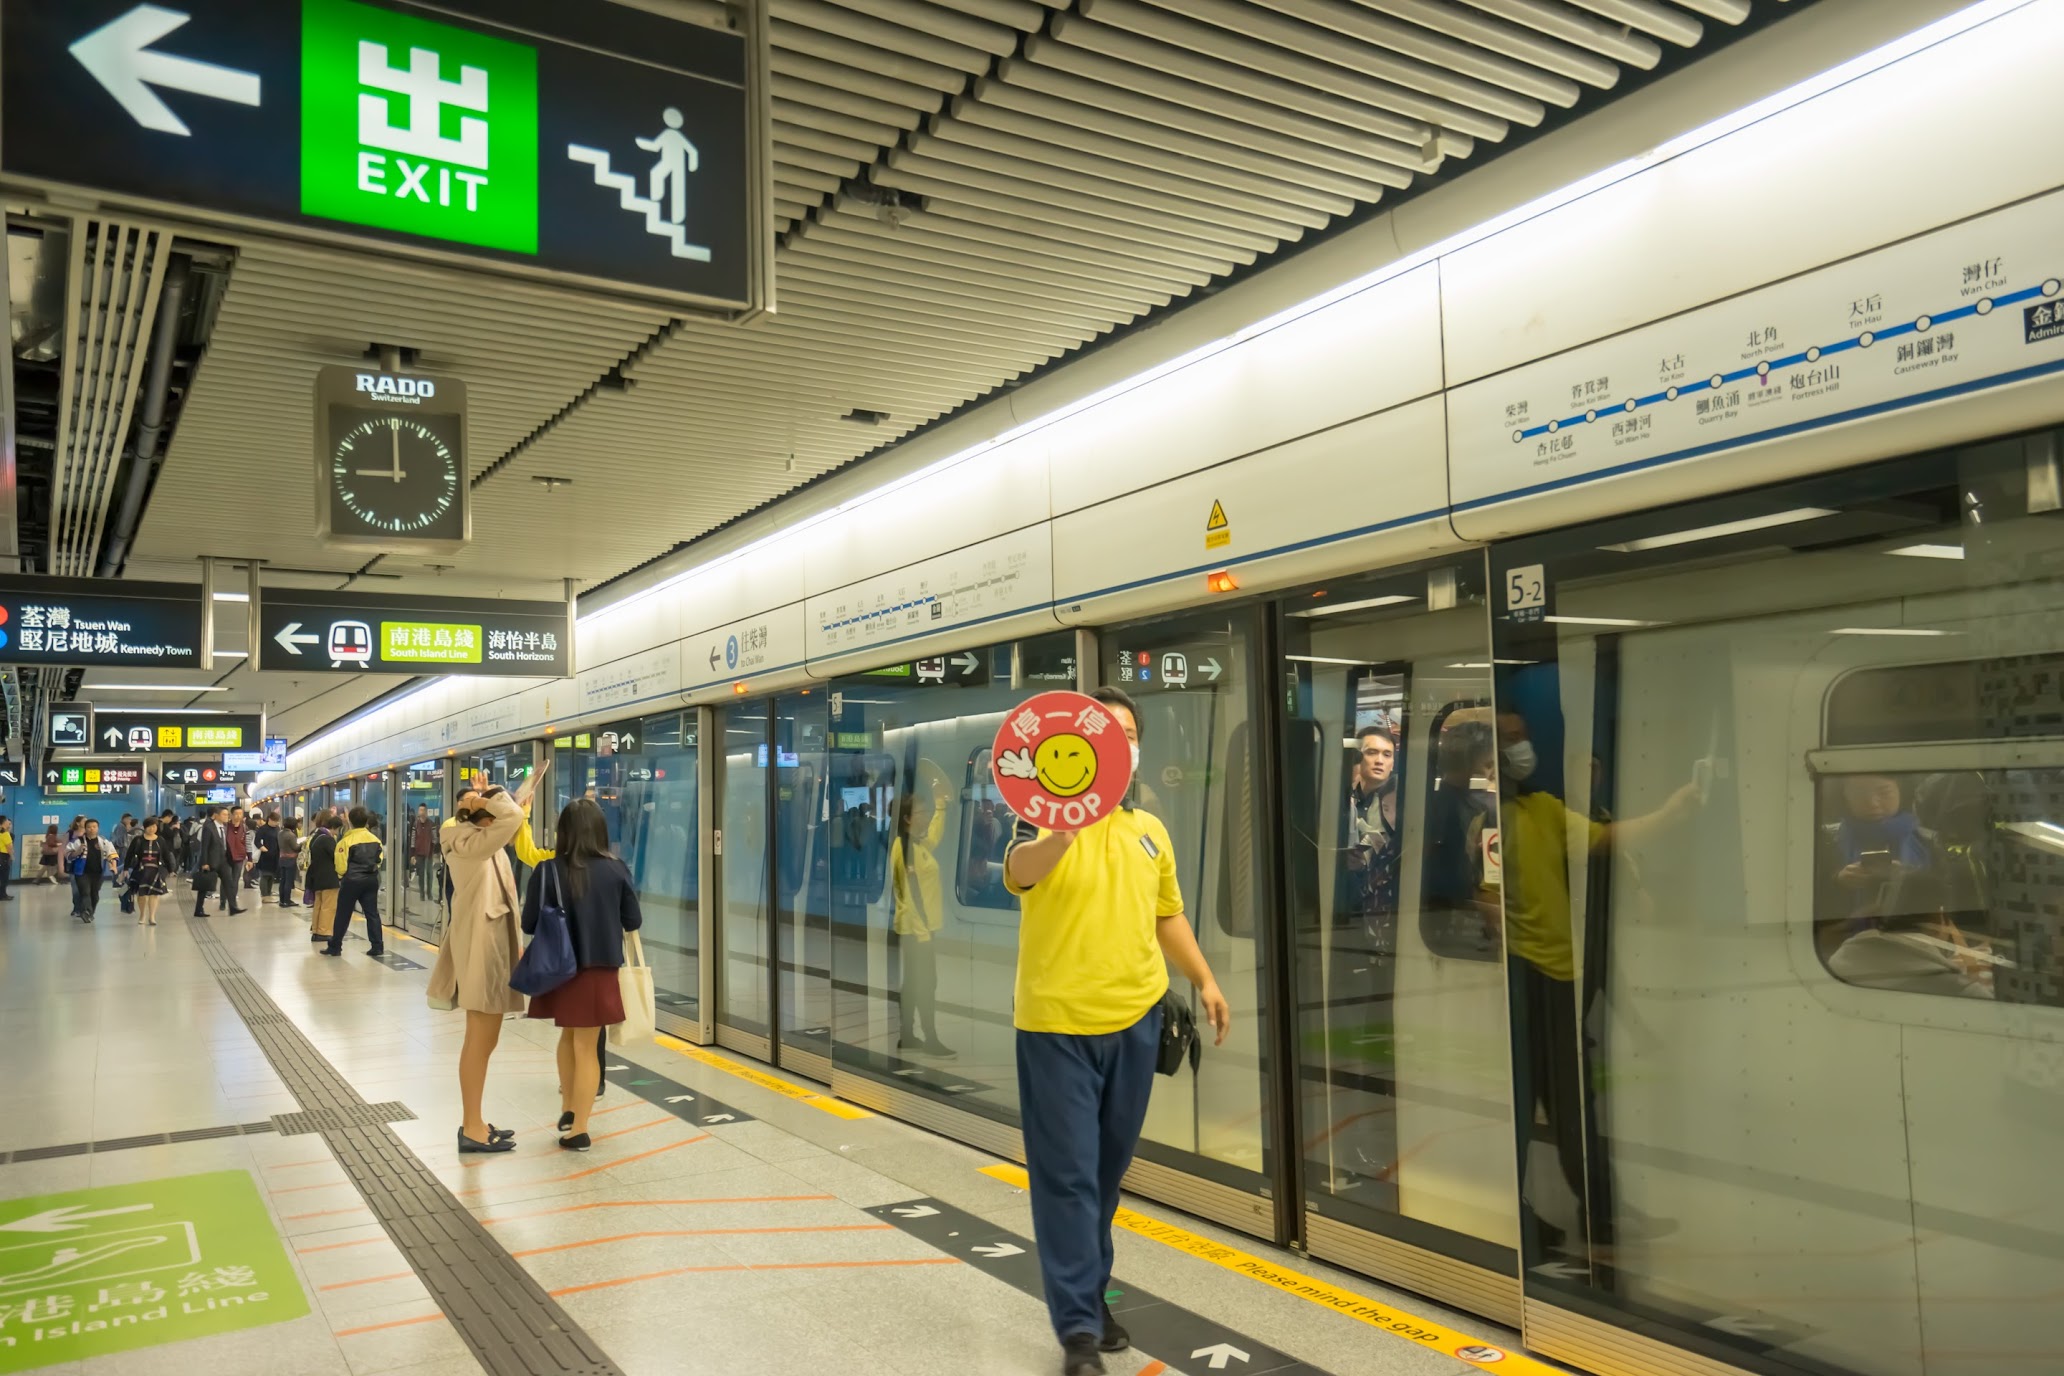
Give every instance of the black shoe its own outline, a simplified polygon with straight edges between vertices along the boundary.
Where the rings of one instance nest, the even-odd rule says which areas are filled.
[[[369,949],[366,954],[373,958],[380,958],[384,956],[384,947],[377,949]]]
[[[457,1133],[457,1145],[460,1153],[500,1153],[514,1150],[514,1141],[510,1138],[495,1138],[491,1132],[489,1141],[484,1143],[467,1137],[462,1126]]]
[[[563,1149],[580,1152],[587,1152],[591,1146],[591,1138],[589,1133],[582,1133],[571,1136],[563,1136],[558,1139],[558,1145]]]
[[[330,957],[341,957],[341,950],[325,947],[321,952],[322,955]]]
[[[1103,1307],[1103,1329],[1098,1344],[1100,1350],[1108,1353],[1126,1350],[1131,1344],[1129,1332],[1116,1320],[1106,1302]]]
[[[1064,1376],[1100,1376],[1107,1371],[1098,1350],[1099,1339],[1095,1334],[1079,1333],[1070,1335],[1063,1340],[1064,1356],[1062,1371]]]
[[[917,1051],[925,1049],[925,1044],[920,1040],[907,1034],[899,1036],[898,1049],[905,1051]]]
[[[940,1058],[953,1058],[957,1056],[957,1051],[934,1038],[925,1043],[924,1048],[927,1053]]]
[[[563,1111],[557,1122],[557,1131],[563,1135],[570,1130],[576,1115],[571,1111]]]
[[[497,1142],[512,1141],[515,1136],[515,1130],[497,1128],[490,1124],[490,1142]]]

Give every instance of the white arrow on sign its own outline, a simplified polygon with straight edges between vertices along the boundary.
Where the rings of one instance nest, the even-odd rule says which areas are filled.
[[[923,1075],[926,1071],[921,1067],[901,1069],[893,1073],[899,1076],[910,1077]]]
[[[728,1113],[717,1114],[703,1116],[702,1121],[706,1124],[710,1124],[736,1121],[736,1116]]]
[[[1250,1361],[1250,1355],[1226,1342],[1222,1342],[1213,1346],[1197,1349],[1190,1354],[1192,1358],[1208,1358],[1210,1368],[1216,1370],[1225,1368],[1229,1361],[1237,1360],[1244,1363]]]
[[[69,46],[74,57],[142,127],[161,133],[190,136],[191,130],[150,87],[156,86],[255,107],[261,104],[260,75],[193,59],[148,50],[152,44],[189,23],[191,15],[151,4],[142,4]]]
[[[670,1103],[693,1102],[697,1099],[693,1094],[683,1094],[675,1096],[670,1096],[664,1101]]]
[[[914,1205],[894,1208],[892,1212],[900,1217],[913,1219],[937,1216],[940,1210],[928,1205]]]
[[[0,1231],[43,1233],[65,1233],[83,1228],[86,1220],[151,1210],[155,1205],[145,1203],[97,1211],[84,1211],[78,1206],[61,1206],[0,1225]]]
[[[1778,1331],[1774,1325],[1754,1320],[1744,1316],[1720,1316],[1705,1321],[1704,1325],[1741,1338],[1754,1339]]]
[[[1024,1249],[1009,1243],[978,1245],[971,1249],[975,1254],[994,1259],[1000,1259],[1024,1254]]]
[[[107,742],[110,748],[119,748],[126,738],[120,728],[110,727],[103,735],[103,739]]]
[[[294,621],[285,625],[274,638],[289,654],[299,656],[301,652],[298,647],[302,645],[314,645],[321,642],[322,637],[311,633],[301,633],[301,623]]]
[[[980,665],[980,659],[972,653],[964,653],[953,658],[952,662],[960,668],[963,676],[972,675]]]
[[[605,1069],[609,1071],[623,1071],[631,1068],[627,1065],[619,1064],[605,1066]]]
[[[1214,659],[1208,659],[1199,663],[1198,668],[1200,672],[1206,674],[1210,680],[1215,681],[1221,676],[1224,668]]]
[[[1579,1280],[1590,1276],[1589,1268],[1567,1262],[1556,1261],[1541,1264],[1531,1268],[1533,1272],[1561,1280]]]

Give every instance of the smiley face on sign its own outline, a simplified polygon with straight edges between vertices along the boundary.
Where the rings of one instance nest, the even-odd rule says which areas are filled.
[[[1113,709],[1085,695],[1065,690],[1037,694],[1009,715],[998,732],[992,752],[992,774],[1006,805],[1023,820],[1049,830],[1078,830],[1106,817],[1122,803],[1132,778],[1130,743]]]

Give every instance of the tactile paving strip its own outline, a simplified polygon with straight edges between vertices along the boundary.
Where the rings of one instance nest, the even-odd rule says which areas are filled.
[[[272,1120],[258,1123],[189,1129],[121,1138],[20,1149],[0,1153],[0,1164],[13,1164],[92,1153],[100,1153],[137,1147],[172,1144],[216,1138],[274,1132],[277,1128]]]
[[[275,1117],[280,1131],[319,1132],[380,1223],[485,1370],[495,1376],[624,1376],[620,1369],[429,1170],[387,1124],[415,1116],[399,1103],[368,1105],[273,1002],[204,920],[189,920],[188,927],[223,990],[283,1082],[303,1106],[303,1112]]]

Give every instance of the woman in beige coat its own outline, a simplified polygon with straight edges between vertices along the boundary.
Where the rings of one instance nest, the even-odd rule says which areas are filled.
[[[484,1118],[482,1102],[488,1062],[498,1042],[503,1017],[525,1011],[525,997],[508,986],[519,952],[520,897],[505,849],[523,822],[523,806],[498,787],[461,796],[452,821],[441,828],[439,844],[452,888],[450,918],[428,988],[433,1007],[464,1009],[466,1026],[459,1071],[464,1119],[457,1138],[460,1153],[512,1151],[513,1133],[495,1130]]]

